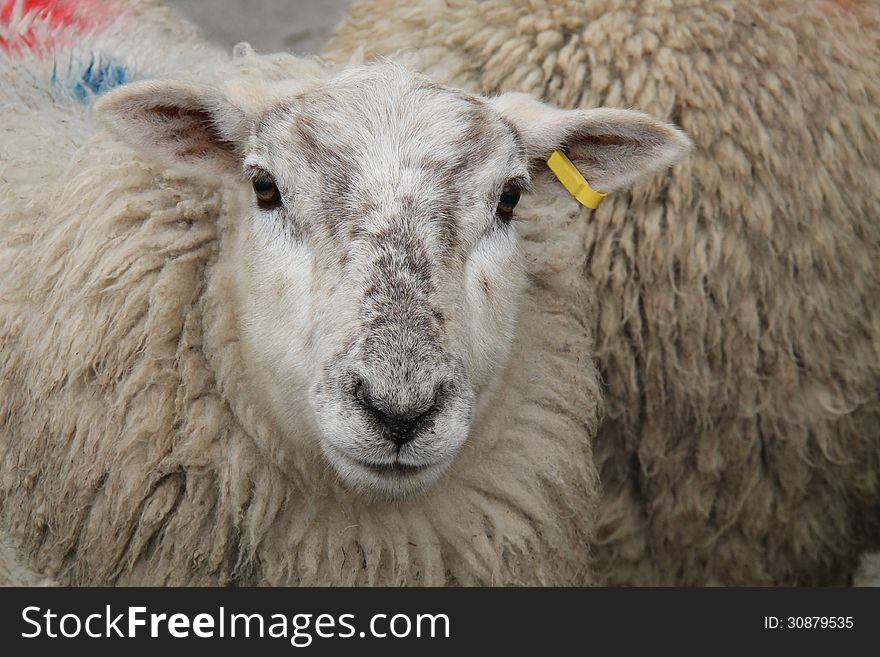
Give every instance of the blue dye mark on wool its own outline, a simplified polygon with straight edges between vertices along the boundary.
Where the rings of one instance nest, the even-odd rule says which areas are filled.
[[[53,63],[53,68],[51,80],[52,84],[67,87],[76,99],[83,103],[88,103],[90,99],[125,83],[128,79],[128,73],[126,68],[111,59],[92,52],[86,68],[80,73],[74,71],[73,63],[69,64],[66,79],[70,81],[67,85],[58,78],[57,61]]]
[[[87,102],[90,95],[99,95],[126,82],[127,73],[124,67],[110,60],[103,60],[98,56],[92,54],[88,65],[78,81],[73,88],[74,95],[83,102]]]

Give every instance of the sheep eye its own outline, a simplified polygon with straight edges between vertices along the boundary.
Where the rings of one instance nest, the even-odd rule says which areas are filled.
[[[507,221],[511,219],[513,211],[520,198],[520,189],[508,184],[504,187],[500,196],[496,211],[497,214],[502,220]]]
[[[280,193],[274,180],[267,174],[260,174],[253,179],[253,187],[259,206],[265,209],[275,207],[280,204],[281,200]]]

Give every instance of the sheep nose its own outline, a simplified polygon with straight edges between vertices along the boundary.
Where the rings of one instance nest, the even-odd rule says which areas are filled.
[[[393,442],[400,447],[414,439],[418,429],[431,417],[438,411],[441,385],[436,387],[433,396],[427,399],[411,403],[404,407],[393,403],[372,391],[362,379],[358,378],[355,388],[355,396],[360,406],[377,422],[381,429],[382,437]]]

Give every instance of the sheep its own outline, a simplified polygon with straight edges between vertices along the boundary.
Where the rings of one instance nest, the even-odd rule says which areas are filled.
[[[880,586],[880,553],[876,552],[868,553],[862,555],[859,565],[853,577],[853,585],[857,587],[876,587]]]
[[[31,570],[20,562],[20,552],[15,547],[0,540],[0,586],[54,586],[55,582]]]
[[[696,141],[695,155],[665,177],[654,177],[611,199],[582,221],[589,224],[581,246],[589,261],[586,274],[596,282],[595,353],[604,384],[605,416],[594,444],[603,489],[594,541],[596,577],[605,584],[655,585],[736,584],[826,584],[846,582],[862,549],[877,542],[880,525],[878,478],[880,454],[880,144],[880,12],[873,3],[827,1],[589,0],[582,2],[450,0],[446,3],[361,0],[353,6],[324,53],[330,60],[411,52],[422,72],[475,93],[529,92],[562,107],[634,106],[677,123]]]
[[[583,270],[587,224],[569,193],[549,179],[544,159],[563,147],[592,184],[607,193],[682,159],[690,143],[679,129],[633,110],[558,110],[522,93],[486,98],[439,84],[392,61],[338,66],[288,55],[260,56],[243,44],[230,59],[200,45],[195,65],[184,47],[154,47],[149,20],[140,17],[139,42],[127,41],[128,57],[94,32],[78,36],[110,45],[67,66],[77,86],[95,61],[113,62],[122,72],[80,94],[57,80],[39,51],[0,58],[5,94],[0,131],[11,136],[0,165],[0,534],[17,544],[28,566],[62,584],[242,585],[592,584],[590,547],[599,488],[591,447],[601,409],[598,373],[593,363],[594,290]],[[22,117],[53,118],[32,134]],[[128,14],[122,12],[112,31],[124,36]],[[59,42],[53,51],[56,64],[67,55]]]

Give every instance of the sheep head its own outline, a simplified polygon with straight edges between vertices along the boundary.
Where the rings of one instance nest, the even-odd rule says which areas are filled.
[[[673,127],[637,112],[616,109],[560,110],[516,92],[489,99],[442,86],[390,62],[346,68],[303,80],[230,81],[212,87],[179,81],[148,81],[115,89],[98,103],[97,111],[117,134],[165,163],[207,175],[225,174],[244,200],[233,251],[238,289],[232,297],[255,394],[262,396],[278,427],[299,427],[291,440],[302,440],[303,426],[341,478],[355,490],[381,499],[417,495],[436,481],[466,441],[474,414],[491,411],[491,399],[509,355],[521,291],[527,283],[526,267],[519,249],[514,206],[546,173],[545,160],[553,149],[563,148],[592,184],[608,192],[678,160],[689,148],[689,140]]]

